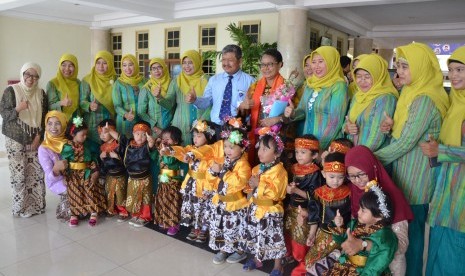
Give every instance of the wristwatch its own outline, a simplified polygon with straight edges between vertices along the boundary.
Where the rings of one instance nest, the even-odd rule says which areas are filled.
[[[367,241],[363,240],[362,241],[362,250],[365,251],[366,250],[368,245]]]

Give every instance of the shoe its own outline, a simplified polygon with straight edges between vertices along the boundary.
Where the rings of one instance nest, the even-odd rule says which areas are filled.
[[[197,229],[192,229],[191,231],[186,238],[187,240],[194,241],[196,240],[198,236],[200,231]]]
[[[69,226],[72,227],[77,227],[79,222],[80,221],[76,218],[71,218],[69,221]]]
[[[136,217],[132,217],[129,221],[128,223],[132,226],[134,226],[134,225],[136,222],[138,218]]]
[[[225,252],[219,251],[221,252],[219,252],[214,256],[213,261],[214,264],[223,264],[226,260],[226,259],[228,256],[229,255]]]
[[[143,219],[139,218],[134,222],[133,226],[137,228],[139,228],[144,226],[149,222]]]
[[[199,243],[205,243],[207,239],[207,232],[205,231],[200,231],[196,239],[196,242]]]
[[[237,252],[235,252],[226,259],[226,262],[231,264],[238,263],[247,258],[247,254],[244,252],[241,254],[240,254]]]
[[[178,233],[180,228],[179,229],[179,225],[175,226],[173,226],[168,228],[167,235],[173,236],[177,234]]]
[[[121,215],[119,215],[117,219],[117,222],[122,223],[120,222],[124,222],[130,217],[126,215],[127,216]]]
[[[21,213],[18,215],[22,218],[27,218],[32,217],[32,214],[28,213]]]
[[[97,223],[97,214],[92,214],[90,217],[90,218],[88,222],[89,226],[94,227]]]
[[[246,271],[251,271],[257,269],[257,268],[261,268],[263,265],[261,261],[255,261],[254,258],[250,258],[243,266],[243,270]]]
[[[282,271],[277,269],[273,269],[269,275],[272,276],[283,276],[283,272]]]

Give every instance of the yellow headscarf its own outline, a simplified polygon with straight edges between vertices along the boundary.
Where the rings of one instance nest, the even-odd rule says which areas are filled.
[[[62,112],[66,114],[69,119],[79,106],[79,84],[77,79],[78,71],[78,63],[77,59],[74,55],[70,54],[64,54],[60,59],[58,66],[58,71],[56,77],[50,81],[55,85],[55,87],[60,93],[60,100],[64,98],[68,95],[72,102],[72,105],[68,107],[62,107]],[[69,61],[74,64],[75,69],[73,74],[71,77],[67,78],[64,77],[61,71],[61,64],[65,61]]]
[[[110,52],[106,51],[99,51],[96,55],[94,59],[94,65],[90,73],[82,79],[89,84],[92,92],[97,101],[100,103],[113,115],[115,114],[115,111],[112,98],[112,85],[115,78],[116,74],[114,67],[114,61],[113,56]],[[108,70],[103,74],[99,74],[95,69],[95,65],[98,59],[100,58],[106,61],[108,66]]]
[[[134,65],[134,70],[132,76],[127,76],[124,72],[124,70],[121,70],[121,74],[118,80],[124,83],[126,83],[134,87],[138,86],[144,79],[144,77],[140,75],[139,65],[135,56],[131,54],[127,54],[122,57],[121,62],[121,68],[123,68],[123,62],[126,60],[130,60]]]
[[[207,79],[203,77],[204,73],[201,68],[202,64],[202,60],[201,56],[198,51],[192,50],[188,50],[182,54],[181,59],[182,63],[185,57],[189,58],[193,61],[194,67],[194,73],[191,75],[186,75],[183,70],[177,78],[177,84],[181,91],[186,95],[190,90],[192,86],[195,89],[197,96],[202,96],[205,87],[207,83]]]
[[[302,85],[299,88],[296,92],[296,93],[292,101],[295,106],[299,106],[298,105],[302,97],[305,90],[306,84],[307,83],[306,80],[310,78],[306,78],[306,79]],[[305,56],[302,62],[303,68],[302,66],[303,70],[305,70],[306,60],[310,58],[311,56],[311,54],[309,54]]]
[[[358,91],[358,87],[355,80],[354,69],[354,64],[358,59],[359,63],[367,54],[361,54],[352,60],[350,66],[350,73],[352,77],[352,82],[349,84],[348,89],[349,98],[352,99],[354,96]]]
[[[439,138],[442,143],[446,145],[455,146],[461,146],[461,142],[462,136],[461,128],[462,124],[465,119],[465,89],[457,90],[452,86],[449,98],[450,96],[451,105],[443,122]],[[448,60],[448,64],[453,61],[457,61],[465,64],[465,46],[462,46],[454,51]]]
[[[321,55],[325,61],[327,69],[327,74],[321,78],[316,77],[314,73],[311,78],[307,78],[307,85],[312,88],[317,92],[324,87],[328,87],[332,85],[338,81],[344,81],[344,77],[342,68],[340,64],[340,56],[338,51],[334,47],[330,46],[321,46],[311,53],[311,60],[317,54]]]
[[[349,118],[351,122],[355,122],[359,115],[374,101],[379,97],[386,94],[393,94],[397,99],[400,95],[392,83],[390,76],[387,69],[388,65],[386,61],[380,56],[376,54],[369,54],[371,55],[366,55],[359,62],[354,71],[354,76],[357,69],[361,69],[366,71],[372,76],[373,82],[372,86],[367,92],[363,92],[358,88],[352,105],[349,114]]]
[[[449,105],[449,98],[443,87],[443,77],[437,57],[429,46],[421,43],[412,43],[407,45],[397,48],[397,59],[402,58],[406,59],[409,65],[411,77],[411,83],[403,86],[396,108],[394,116],[394,123],[392,131],[392,135],[395,139],[399,138],[405,123],[408,117],[409,108],[411,104],[418,96],[425,95],[429,97],[434,103],[443,117],[445,116]]]
[[[46,126],[49,119],[49,118],[54,117],[58,118],[61,124],[61,131],[57,137],[54,137],[47,132],[49,131],[45,131],[45,136],[44,140],[41,145],[46,148],[48,148],[54,152],[60,154],[62,150],[63,146],[66,142],[67,140],[65,137],[65,133],[67,126],[67,116],[63,113],[59,111],[53,110],[47,113],[45,117],[45,124]]]
[[[162,88],[161,93],[162,97],[166,96],[167,91],[171,80],[167,65],[166,64],[163,59],[157,58],[153,58],[152,60],[151,58],[149,65],[149,69],[152,69],[151,68],[154,63],[158,63],[163,69],[163,74],[161,78],[160,79],[156,79],[152,77],[150,77],[150,78],[144,86],[145,87],[149,90],[151,90],[153,86],[157,86],[161,85]]]

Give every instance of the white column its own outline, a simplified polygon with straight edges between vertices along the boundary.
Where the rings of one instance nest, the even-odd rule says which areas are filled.
[[[91,63],[93,66],[93,61],[95,56],[98,51],[105,50],[109,51],[111,50],[110,46],[111,46],[110,40],[111,38],[110,29],[91,28],[92,33],[91,34]]]
[[[392,64],[393,56],[394,54],[393,49],[378,49],[378,54],[385,59],[388,63],[388,68],[392,68]]]
[[[360,55],[361,54],[368,54],[372,53],[373,47],[373,39],[367,38],[362,38],[356,37],[358,38],[354,38],[354,58]]]

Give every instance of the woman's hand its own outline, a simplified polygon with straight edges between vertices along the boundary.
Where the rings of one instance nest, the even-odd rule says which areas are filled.
[[[53,169],[52,169],[55,176],[62,174],[63,171],[68,167],[68,163],[67,160],[57,160],[54,164]]]
[[[90,104],[89,108],[90,108],[91,111],[95,112],[98,108],[99,104],[97,102],[95,98]]]
[[[255,103],[253,99],[247,95],[244,99],[239,106],[239,109],[242,110],[247,110],[252,109]]]
[[[72,105],[72,100],[69,98],[68,93],[67,93],[64,98],[60,101],[60,105],[66,107],[68,107]]]
[[[351,135],[357,135],[359,131],[358,127],[355,123],[351,122],[348,116],[346,116],[345,132]]]
[[[284,117],[289,118],[293,116],[294,114],[295,107],[291,100],[289,100],[289,104],[285,109],[284,113]]]
[[[154,97],[158,99],[162,98],[161,97],[161,94],[162,88],[160,83],[158,86],[152,86],[151,92]]]
[[[281,117],[276,117],[267,118],[260,120],[260,123],[259,123],[261,127],[270,127],[277,124],[281,122]]]
[[[420,142],[420,147],[424,155],[430,158],[433,158],[438,156],[438,151],[439,145],[438,143],[430,133],[429,138],[429,140],[425,142],[421,143]]]
[[[28,101],[26,100],[21,100],[19,104],[15,107],[15,109],[18,113],[22,111],[23,110],[29,109],[28,108]]]
[[[131,107],[129,111],[130,112],[127,112],[124,116],[127,121],[133,121],[135,117],[135,114],[134,116],[133,111]]]
[[[386,134],[390,132],[393,126],[394,122],[392,118],[384,111],[384,120],[381,122],[380,129],[381,132]]]

